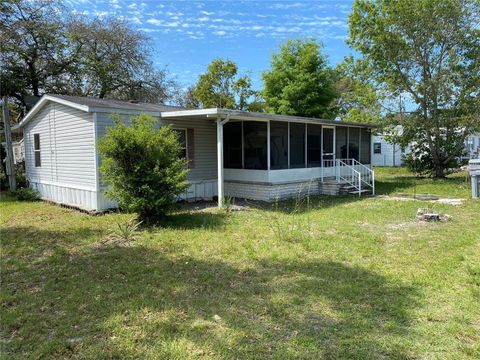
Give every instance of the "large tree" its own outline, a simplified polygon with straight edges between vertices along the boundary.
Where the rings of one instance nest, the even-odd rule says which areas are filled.
[[[335,77],[333,71],[328,65],[326,56],[321,53],[321,45],[313,39],[297,39],[295,40],[287,40],[280,48],[279,52],[272,55],[270,70],[264,72],[262,76],[264,84],[263,97],[266,102],[267,111],[280,114],[324,118],[331,118],[335,116],[335,112],[331,105],[336,96],[334,81]]]
[[[375,87],[373,83],[366,78],[363,70],[363,65],[361,61],[354,61],[353,57],[350,56],[345,58],[343,62],[337,65],[336,69],[336,80],[335,85],[338,96],[334,102],[334,106],[338,114],[342,121],[366,123],[380,123],[382,118],[382,101],[384,98]]]
[[[46,84],[51,82],[55,78],[59,78],[68,72],[78,55],[80,49],[75,46],[70,46],[65,22],[62,20],[62,16],[66,16],[64,7],[60,3],[49,0],[30,1],[16,0],[8,0],[1,3],[0,8],[0,43],[2,58],[1,89],[1,95],[9,95],[19,103],[24,105],[24,99],[26,95],[40,96],[44,91]]]
[[[249,110],[249,104],[255,102],[256,93],[252,88],[252,83],[249,75],[238,76],[238,66],[232,60],[216,58],[209,65],[206,72],[200,76],[193,90],[193,96],[203,108],[213,107],[217,107],[242,110]]]
[[[401,141],[412,143],[412,153],[422,160],[418,169],[429,173],[435,177],[443,177],[455,158],[462,154],[464,138],[480,127],[480,29],[479,25],[480,13],[480,1],[474,0],[356,0],[349,20],[349,44],[362,55],[362,60],[369,66],[371,79],[375,86],[393,94],[400,94],[409,98],[409,106],[415,108],[403,125],[405,129]]]
[[[57,93],[121,99],[133,99],[150,102],[164,102],[175,97],[177,90],[176,84],[164,70],[155,69],[152,64],[148,38],[141,32],[132,28],[129,23],[121,19],[73,17],[68,14],[68,9],[58,0],[7,0],[0,4],[0,34],[2,61],[1,93],[15,99],[20,106],[25,105],[25,95],[41,96],[45,93]]]

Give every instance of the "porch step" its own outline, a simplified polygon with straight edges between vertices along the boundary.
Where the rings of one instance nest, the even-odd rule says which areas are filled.
[[[369,189],[362,189],[360,192],[360,194],[364,194],[371,193],[371,190]],[[359,191],[357,190],[353,190],[355,191],[350,191],[347,193],[352,194],[358,195],[359,193]]]
[[[359,195],[359,192],[354,185],[353,187],[350,183],[344,182],[338,182],[334,180],[327,180],[329,181],[320,182],[319,186],[321,194],[334,196],[341,195],[345,195],[350,194],[355,195]],[[361,190],[360,194],[364,194],[371,193],[371,189],[366,188]]]

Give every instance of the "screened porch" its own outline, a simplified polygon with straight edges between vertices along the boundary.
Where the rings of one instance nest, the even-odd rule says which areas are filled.
[[[356,166],[360,163],[369,166],[370,162],[371,130],[365,127],[355,126],[327,125],[304,122],[276,121],[243,121],[231,120],[223,125],[223,154],[224,180],[253,181],[268,182],[272,183],[314,179],[335,176],[338,159],[351,166]]]

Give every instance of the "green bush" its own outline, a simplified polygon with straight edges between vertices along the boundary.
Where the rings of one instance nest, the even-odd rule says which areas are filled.
[[[20,188],[15,191],[15,195],[18,200],[23,201],[36,201],[40,200],[40,196],[38,192],[35,190],[31,188]]]
[[[103,182],[108,185],[107,196],[112,199],[117,201],[120,207],[129,212],[137,212],[142,220],[154,221],[165,214],[176,201],[178,195],[184,191],[188,185],[186,181],[187,171],[187,161],[181,157],[181,148],[176,133],[167,125],[155,130],[155,118],[142,114],[137,117],[132,118],[130,126],[122,123],[120,119],[114,118],[115,126],[108,129],[107,133],[101,140],[99,144],[99,150],[102,160],[101,170]]]

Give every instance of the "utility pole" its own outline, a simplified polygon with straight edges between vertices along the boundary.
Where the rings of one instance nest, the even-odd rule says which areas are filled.
[[[11,138],[11,132],[9,120],[8,99],[5,95],[0,103],[3,109],[3,115],[4,127],[6,143],[6,166],[7,174],[9,181],[9,187],[11,192],[16,192],[16,181],[14,164],[12,143]]]

